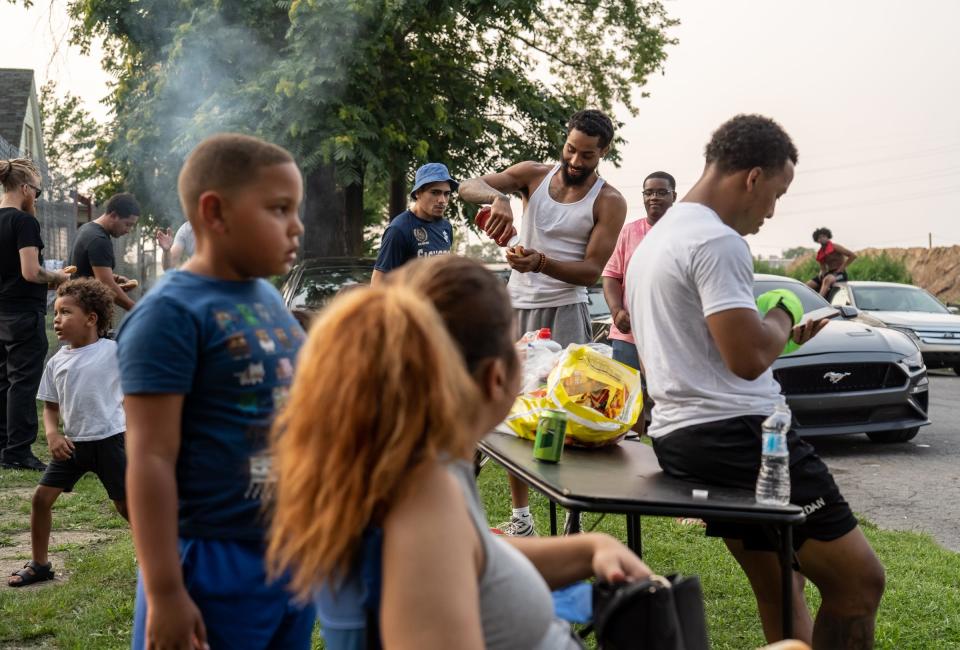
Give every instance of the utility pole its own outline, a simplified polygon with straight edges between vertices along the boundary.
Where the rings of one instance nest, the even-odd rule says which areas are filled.
[[[932,249],[932,233],[928,233],[928,249]]]

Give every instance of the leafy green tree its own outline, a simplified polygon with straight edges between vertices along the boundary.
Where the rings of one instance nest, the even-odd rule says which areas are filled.
[[[812,256],[794,263],[789,266],[786,274],[795,279],[805,282],[817,275],[820,271],[819,265],[814,257]]]
[[[106,33],[108,49],[105,64],[117,79],[111,98],[116,118],[108,151],[126,184],[162,219],[177,212],[174,180],[184,155],[203,135],[229,129],[258,134],[292,149],[305,172],[307,232],[305,246],[308,255],[356,254],[362,250],[364,226],[406,206],[410,172],[428,159],[447,163],[457,176],[470,176],[523,159],[552,159],[560,148],[566,116],[578,108],[591,105],[610,111],[616,105],[636,114],[638,94],[648,75],[662,69],[672,21],[659,1],[592,0],[556,4],[547,0],[300,0],[268,3],[178,0],[72,0],[71,11],[81,27],[79,41]],[[476,208],[460,207],[466,217]]]
[[[851,280],[877,281],[912,284],[912,277],[904,263],[890,256],[885,251],[875,255],[861,256],[854,260],[848,268],[848,274]]]
[[[54,185],[65,188],[76,189],[96,178],[99,172],[95,160],[95,152],[98,140],[102,135],[100,125],[82,105],[79,98],[71,94],[58,95],[55,82],[49,81],[41,87],[40,101],[43,124],[43,140],[48,169]]]
[[[776,275],[787,275],[786,271],[780,264],[773,264],[769,261],[754,257],[753,261],[754,273],[758,273]]]
[[[789,260],[795,259],[807,254],[814,253],[815,249],[802,246],[797,246],[784,250],[782,253],[783,258]]]
[[[885,252],[878,253],[880,254],[860,256],[851,263],[847,270],[849,280],[880,281],[912,284],[912,277],[904,262],[889,255]],[[820,272],[820,266],[812,256],[796,264],[791,265],[788,272],[790,276],[803,281],[809,280]]]

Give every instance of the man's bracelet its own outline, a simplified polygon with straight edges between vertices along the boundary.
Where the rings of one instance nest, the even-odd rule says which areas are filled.
[[[545,267],[547,262],[547,258],[545,254],[540,253],[540,260],[538,265],[534,272],[541,273]]]
[[[774,306],[774,308],[778,308],[786,314],[790,320],[791,324],[791,328],[792,330],[794,319],[794,315],[785,304],[784,304],[782,300],[777,302]]]

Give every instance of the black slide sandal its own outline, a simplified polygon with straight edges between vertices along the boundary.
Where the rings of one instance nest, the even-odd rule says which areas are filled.
[[[16,588],[54,579],[55,575],[51,562],[43,565],[30,561],[21,569],[11,574],[11,577],[20,577],[20,581],[12,583],[8,580],[8,586]]]

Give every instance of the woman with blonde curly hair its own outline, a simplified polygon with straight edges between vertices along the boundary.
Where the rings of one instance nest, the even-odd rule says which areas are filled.
[[[26,469],[44,471],[45,465],[31,452],[31,445],[36,441],[38,425],[35,399],[41,378],[48,345],[45,328],[47,285],[58,285],[69,278],[61,271],[49,271],[44,268],[42,253],[44,247],[39,223],[34,215],[36,203],[42,192],[41,174],[35,163],[27,159],[0,160],[0,181],[4,194],[0,202],[0,405],[0,467],[7,469]]]
[[[275,426],[273,444],[277,485],[268,555],[274,574],[291,571],[291,586],[301,598],[315,597],[328,649],[368,647],[361,572],[371,570],[361,560],[361,548],[373,533],[382,534],[381,596],[375,600],[380,640],[385,648],[579,649],[580,645],[567,624],[554,617],[550,590],[594,575],[614,581],[645,577],[650,571],[632,552],[608,535],[584,534],[559,538],[500,538],[490,533],[475,486],[470,458],[478,441],[505,417],[519,389],[520,365],[513,344],[513,321],[508,297],[500,281],[477,263],[450,255],[416,261],[393,273],[384,287],[360,289],[339,297],[320,315],[302,351],[291,395]]]

